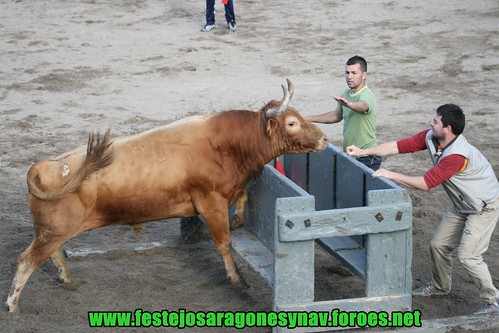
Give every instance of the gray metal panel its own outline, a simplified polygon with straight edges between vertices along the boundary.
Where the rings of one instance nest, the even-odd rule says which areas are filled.
[[[246,228],[239,228],[232,231],[231,234],[232,245],[235,255],[237,255],[253,268],[270,286],[273,286],[274,280],[274,253],[260,241]]]
[[[365,183],[368,176],[373,171],[353,158],[342,152],[337,155],[336,186],[336,204],[335,208],[361,207],[366,205],[366,188]],[[360,244],[365,245],[365,237],[361,235],[352,237]]]
[[[371,173],[370,173],[366,175],[366,192],[370,191],[371,190],[394,189],[403,190],[402,188],[395,183],[383,177],[373,179],[371,175],[373,174]]]
[[[336,237],[332,237],[317,239],[316,242],[324,248],[328,252],[343,263],[347,267],[357,275],[363,279],[365,278],[366,266],[366,253],[364,248],[357,242],[352,239],[352,237],[344,236],[340,236]]]
[[[344,154],[337,155],[336,164],[336,204],[335,208],[341,208],[360,207],[364,205],[364,170],[356,165],[358,162]]]
[[[308,154],[288,154],[283,157],[284,162],[283,164],[286,175],[291,180],[296,184],[306,191],[308,186]]]
[[[309,158],[309,171],[308,192],[315,197],[316,205],[316,210],[325,210],[334,208],[335,196],[335,171],[336,167],[335,156],[336,152],[333,146],[329,145],[324,151],[317,153],[310,153]]]
[[[273,250],[274,235],[275,203],[278,198],[283,197],[302,196],[306,197],[310,195],[288,179],[282,175],[269,165],[266,165],[263,169],[247,186],[248,198],[247,218],[246,227],[250,230],[269,248]]]

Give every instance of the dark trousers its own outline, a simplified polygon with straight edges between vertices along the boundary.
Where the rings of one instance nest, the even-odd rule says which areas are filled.
[[[207,25],[211,25],[215,24],[215,0],[206,0],[206,23]],[[228,0],[227,6],[226,4],[225,7],[225,17],[227,22],[235,22],[235,15],[234,11],[233,0]]]
[[[382,159],[381,157],[374,155],[369,155],[367,156],[363,156],[358,158],[357,160],[368,167],[375,171],[379,169],[381,165]]]

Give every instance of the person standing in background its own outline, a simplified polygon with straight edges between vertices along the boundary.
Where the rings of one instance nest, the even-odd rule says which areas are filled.
[[[215,19],[215,0],[206,0],[206,23],[200,31],[208,32],[216,28]],[[234,9],[233,0],[222,0],[225,10],[225,17],[227,22],[227,26],[230,31],[236,31],[237,29]]]

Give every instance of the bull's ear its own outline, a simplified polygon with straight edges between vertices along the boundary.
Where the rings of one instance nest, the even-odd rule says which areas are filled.
[[[277,120],[273,118],[268,118],[267,121],[267,134],[268,136],[272,136],[273,132],[278,124]]]

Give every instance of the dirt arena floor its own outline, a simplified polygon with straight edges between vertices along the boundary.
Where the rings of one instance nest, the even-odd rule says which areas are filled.
[[[39,159],[52,158],[86,142],[89,131],[103,131],[110,125],[114,136],[133,134],[195,114],[206,114],[231,108],[258,109],[268,100],[282,98],[281,84],[289,77],[296,87],[292,105],[305,116],[334,109],[333,95],[339,95],[346,87],[343,76],[344,62],[354,54],[363,55],[369,62],[368,84],[379,99],[378,140],[384,142],[407,136],[426,128],[437,106],[450,102],[461,105],[467,115],[466,138],[481,150],[499,174],[499,124],[494,122],[499,113],[499,3],[495,0],[465,1],[322,0],[318,1],[278,0],[271,1],[235,0],[238,32],[227,31],[220,1],[216,3],[218,28],[210,33],[199,32],[204,22],[205,1],[196,0],[48,0],[42,1],[0,0],[0,301],[6,301],[18,257],[33,239],[33,228],[27,205],[26,172]],[[248,287],[238,289],[226,281],[224,265],[210,238],[190,243],[181,238],[178,220],[148,223],[141,238],[125,227],[106,228],[85,233],[66,243],[67,252],[89,249],[121,249],[67,260],[75,281],[68,287],[58,283],[53,265],[49,262],[31,276],[20,301],[21,314],[12,315],[0,310],[0,332],[131,332],[127,329],[89,329],[87,311],[177,310],[208,311],[271,311],[271,290],[250,270],[240,267]],[[429,243],[434,228],[450,202],[441,188],[426,192],[410,191],[414,206],[412,283],[416,288],[430,279]],[[458,316],[471,313],[481,306],[476,287],[456,260],[452,292],[446,296],[428,298],[414,297],[413,309],[420,309],[424,319]],[[316,259],[317,299],[336,299],[362,296],[364,284],[341,265],[319,251]],[[387,158],[383,167],[420,176],[431,166],[426,152]],[[499,287],[499,234],[496,230],[485,258],[495,283]],[[342,146],[342,125],[321,125],[333,144]],[[134,247],[159,242],[160,247],[138,251]],[[225,328],[205,331],[232,332],[237,330]],[[247,331],[268,332],[267,327]]]

